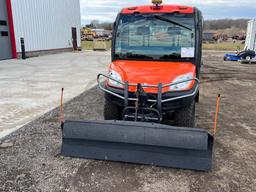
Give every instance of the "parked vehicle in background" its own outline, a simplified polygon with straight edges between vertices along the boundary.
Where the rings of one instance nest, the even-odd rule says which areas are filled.
[[[256,23],[256,19],[248,21],[247,33],[246,38],[244,50],[236,53],[237,54],[225,54],[224,56],[224,60],[227,61],[241,61],[241,63],[246,63],[255,62],[256,60]]]

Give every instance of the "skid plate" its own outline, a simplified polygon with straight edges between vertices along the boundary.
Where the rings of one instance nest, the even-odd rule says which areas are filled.
[[[62,155],[67,156],[92,159],[116,161],[132,163],[145,164],[160,166],[189,169],[206,171],[211,169],[212,163],[213,138],[206,130],[194,128],[186,128],[174,127],[160,124],[150,123],[119,121],[65,121],[63,128],[63,140],[61,152]]]

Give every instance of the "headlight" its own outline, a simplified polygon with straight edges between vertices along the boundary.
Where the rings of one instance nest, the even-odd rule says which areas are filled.
[[[188,89],[191,84],[194,81],[191,81],[183,82],[184,81],[189,80],[194,78],[194,77],[193,73],[189,73],[179,76],[175,79],[174,79],[172,83],[177,83],[179,84],[172,85],[170,88],[171,91],[179,91]],[[178,83],[181,82],[182,82],[184,83]]]
[[[122,78],[121,75],[117,72],[113,70],[109,71],[109,77],[111,77],[112,79],[109,79],[109,84],[116,87],[122,87],[123,85],[117,82],[117,81],[122,82]],[[114,79],[113,81],[112,79]],[[114,81],[115,79],[116,81]]]

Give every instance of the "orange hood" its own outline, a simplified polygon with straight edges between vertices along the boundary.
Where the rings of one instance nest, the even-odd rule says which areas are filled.
[[[123,60],[119,60],[114,62],[110,65],[109,70],[113,70],[117,72],[121,75],[123,82],[127,81],[131,84],[139,84],[137,83],[152,85],[157,85],[160,83],[165,84],[169,84],[176,78],[181,75],[191,72],[195,75],[196,67],[194,64],[187,62],[171,62],[149,61],[143,61]],[[144,91],[150,92],[157,93],[157,89],[152,88],[148,88]],[[137,89],[134,87],[129,87],[129,91],[134,91]],[[163,92],[169,91],[169,88],[164,88]],[[193,86],[192,84],[190,88]]]

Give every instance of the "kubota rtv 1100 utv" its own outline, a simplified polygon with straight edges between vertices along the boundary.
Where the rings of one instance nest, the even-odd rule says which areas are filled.
[[[104,121],[68,121],[64,122],[62,154],[66,155],[97,159],[129,162],[190,169],[207,170],[211,169],[213,138],[206,130],[193,128],[195,124],[195,104],[199,98],[199,79],[202,50],[202,16],[200,11],[194,7],[170,5],[161,5],[161,0],[153,0],[153,5],[124,8],[119,14],[114,24],[112,47],[112,62],[109,67],[108,75],[102,74],[98,75],[99,88],[105,92]],[[172,120],[175,126],[169,126],[161,124],[166,120]]]
[[[176,126],[194,127],[195,123],[195,103],[199,97],[199,86],[198,82],[201,64],[202,26],[202,19],[201,12],[195,8],[183,6],[165,6],[150,6],[134,7],[123,9],[118,16],[114,26],[112,49],[112,63],[109,67],[109,73],[107,79],[101,89],[105,91],[105,96],[106,100],[104,110],[104,115],[106,120],[120,119],[136,119],[139,121],[161,121],[169,118],[172,113]],[[126,108],[127,106],[136,106],[143,107],[136,111],[135,108]],[[136,97],[140,97],[140,103],[135,102]],[[129,82],[128,87],[121,83]],[[128,90],[128,94],[124,95],[126,90]],[[161,97],[157,97],[160,93]]]

